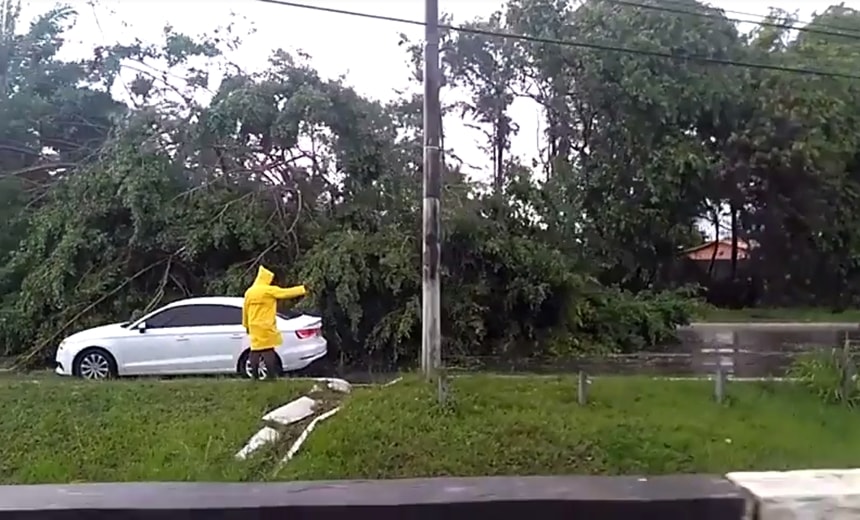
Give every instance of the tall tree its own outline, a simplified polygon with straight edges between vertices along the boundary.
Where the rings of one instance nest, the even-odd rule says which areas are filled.
[[[466,31],[458,31],[442,58],[450,65],[453,86],[462,86],[469,92],[470,100],[462,103],[462,115],[469,115],[477,122],[487,141],[486,149],[492,158],[493,180],[492,184],[494,193],[501,196],[505,183],[506,158],[511,146],[511,138],[518,129],[507,112],[514,99],[513,90],[518,69],[516,56],[517,48],[510,38],[486,36],[488,32],[503,32],[508,30],[502,12],[495,12],[487,20],[477,20],[465,25]],[[475,29],[482,33],[468,32],[468,29]]]

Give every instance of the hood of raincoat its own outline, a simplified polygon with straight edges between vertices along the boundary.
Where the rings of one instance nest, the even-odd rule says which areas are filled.
[[[254,285],[271,285],[274,278],[274,273],[262,265],[258,267],[258,272],[254,281]]]

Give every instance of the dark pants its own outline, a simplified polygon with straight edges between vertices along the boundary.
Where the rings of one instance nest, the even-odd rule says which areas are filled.
[[[277,366],[276,353],[274,348],[267,348],[269,349],[256,350],[252,350],[249,357],[251,373],[254,375],[254,378],[265,379],[273,379],[277,376],[276,372]],[[261,359],[263,361],[267,370],[265,376],[262,376],[259,372],[259,367]]]

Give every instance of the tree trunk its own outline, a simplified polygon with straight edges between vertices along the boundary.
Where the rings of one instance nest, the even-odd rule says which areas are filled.
[[[504,138],[501,119],[497,118],[494,124],[493,137],[493,152],[494,166],[493,164],[494,176],[493,180],[494,188],[494,192],[496,196],[501,197],[504,184]]]
[[[708,272],[708,276],[712,283],[713,281],[713,271],[715,264],[717,254],[720,237],[719,206],[714,210],[713,218],[714,232],[715,230],[713,249],[711,258],[709,263]]]

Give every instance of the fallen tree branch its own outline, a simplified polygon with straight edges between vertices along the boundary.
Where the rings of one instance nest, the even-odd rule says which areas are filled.
[[[74,324],[77,320],[110,297],[117,293],[129,284],[155,268],[171,260],[185,248],[181,248],[168,257],[143,268],[130,277],[125,280],[112,290],[105,294],[76,314],[59,328],[55,333],[45,340],[39,343],[26,353],[18,357],[12,367],[13,370],[21,369],[31,362],[34,358],[44,351],[47,346],[51,344],[69,327]]]

